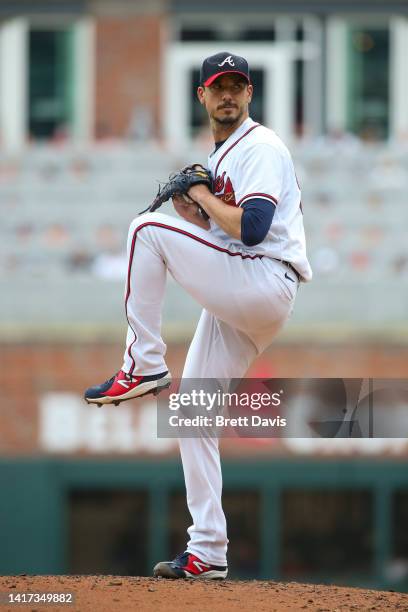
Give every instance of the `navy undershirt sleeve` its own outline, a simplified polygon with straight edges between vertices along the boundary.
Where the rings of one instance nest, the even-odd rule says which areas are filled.
[[[243,214],[241,218],[241,241],[247,246],[254,246],[262,242],[265,238],[270,228],[275,210],[275,206],[272,202],[259,198],[254,198],[247,201],[243,206]]]

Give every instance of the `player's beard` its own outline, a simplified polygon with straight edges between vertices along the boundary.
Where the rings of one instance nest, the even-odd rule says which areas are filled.
[[[245,109],[243,108],[239,108],[238,111],[239,111],[237,115],[231,116],[219,117],[215,116],[215,113],[212,117],[213,121],[220,125],[225,126],[232,126],[237,123],[239,123],[244,113]]]

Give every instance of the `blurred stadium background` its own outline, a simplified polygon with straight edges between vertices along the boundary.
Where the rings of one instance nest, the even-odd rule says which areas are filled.
[[[201,58],[222,49],[245,55],[250,60],[255,88],[252,116],[275,129],[291,148],[302,188],[309,253],[315,276],[313,283],[300,291],[293,319],[268,352],[251,368],[250,376],[407,378],[408,364],[408,229],[408,1],[382,2],[363,0],[208,1],[205,5],[179,0],[0,0],[0,411],[0,573],[109,573],[149,575],[154,562],[182,551],[190,518],[185,507],[182,472],[175,441],[155,438],[155,404],[149,400],[105,411],[85,406],[80,398],[85,387],[108,378],[121,363],[125,325],[122,301],[126,263],[124,248],[128,224],[151,201],[160,179],[185,162],[205,161],[211,142],[205,118],[193,97]],[[229,522],[231,577],[320,581],[408,590],[408,474],[407,405],[396,413],[401,438],[362,440],[224,440],[223,449],[225,490],[224,503]],[[169,279],[163,322],[170,369],[178,377],[200,309]]]

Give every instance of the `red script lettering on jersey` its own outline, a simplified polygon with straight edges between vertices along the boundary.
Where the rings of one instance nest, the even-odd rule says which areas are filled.
[[[225,203],[232,206],[236,206],[235,193],[230,178],[226,176],[225,170],[222,175],[217,177],[214,182],[214,195]]]

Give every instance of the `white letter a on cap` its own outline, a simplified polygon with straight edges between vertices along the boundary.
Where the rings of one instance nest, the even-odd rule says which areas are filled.
[[[228,56],[217,66],[221,67],[226,63],[233,67],[235,66],[234,62],[231,56]]]

